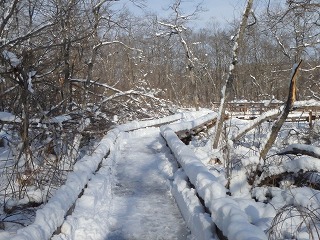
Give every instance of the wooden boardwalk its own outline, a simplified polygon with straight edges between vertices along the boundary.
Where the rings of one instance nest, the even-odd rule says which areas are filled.
[[[256,118],[265,112],[274,109],[279,109],[285,104],[280,102],[272,102],[268,103],[260,102],[230,102],[227,106],[227,110],[231,116],[236,118],[248,120],[252,120]],[[287,121],[292,122],[309,122],[310,125],[313,121],[320,118],[320,106],[316,105],[311,105],[309,106],[305,106],[301,107],[299,106],[295,107],[293,111],[288,115]],[[221,103],[215,102],[213,105],[213,110],[218,112],[219,104]]]
[[[227,104],[227,110],[231,113],[236,113],[240,115],[252,115],[252,116],[256,115],[260,115],[264,112],[268,111],[269,110],[280,108],[283,104],[284,103],[272,103],[266,104],[262,102],[231,102]],[[214,103],[213,104],[213,109],[218,109],[220,103],[216,102]]]

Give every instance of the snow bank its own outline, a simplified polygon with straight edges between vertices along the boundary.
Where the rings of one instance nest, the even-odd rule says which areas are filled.
[[[44,207],[36,212],[36,217],[34,223],[22,229],[18,230],[17,235],[12,238],[12,240],[40,240],[49,239],[53,233],[63,222],[67,212],[76,200],[78,196],[89,180],[101,161],[108,153],[113,143],[120,132],[117,128],[111,131],[102,139],[97,148],[91,156],[85,156],[75,164],[73,172],[69,174],[66,182],[55,194]]]
[[[317,219],[319,215],[320,200],[319,191],[308,187],[282,189],[275,187],[258,187],[253,189],[253,196],[260,200],[267,199],[270,204],[268,204],[270,210],[274,209],[274,213],[270,215],[273,219],[269,229],[270,239],[319,239],[319,234],[318,230],[319,222]]]
[[[266,234],[259,228],[251,224],[249,221],[248,215],[240,209],[238,202],[230,198],[224,197],[216,200],[212,202],[212,205],[210,209],[212,213],[211,217],[217,226],[223,233],[228,239],[241,240],[250,240],[267,239]]]
[[[268,196],[271,206],[275,209],[279,209],[286,205],[291,205],[299,207],[300,206],[307,208],[311,210],[319,211],[320,207],[320,198],[319,191],[308,187],[282,189],[275,187],[255,187],[252,192],[253,196],[257,198],[260,201],[264,201]]]
[[[197,240],[211,240],[215,239],[214,236],[214,231],[215,227],[208,213],[206,213],[204,208],[196,195],[196,191],[188,186],[187,177],[185,173],[180,168],[175,174],[173,184],[172,193],[176,201],[188,227],[191,231],[193,235],[197,237]]]

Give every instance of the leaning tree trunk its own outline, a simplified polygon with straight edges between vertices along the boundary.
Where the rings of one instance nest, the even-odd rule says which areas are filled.
[[[277,120],[275,122],[272,127],[271,132],[262,148],[261,152],[260,153],[260,159],[266,160],[265,159],[267,155],[267,154],[271,148],[277,137],[278,133],[279,132],[289,113],[292,108],[294,101],[295,103],[296,97],[296,88],[298,72],[300,66],[302,61],[298,62],[300,63],[294,65],[292,71],[288,98],[285,106],[281,114]]]
[[[227,80],[221,92],[222,96],[221,97],[221,104],[220,102],[219,112],[216,125],[216,129],[213,141],[213,148],[217,148],[219,143],[221,133],[222,133],[224,118],[225,120],[225,113],[228,100],[230,100],[230,97],[235,77],[235,67],[237,63],[239,49],[239,45],[241,45],[250,12],[252,8],[253,2],[253,0],[248,0],[247,5],[242,18],[237,34],[234,38],[234,43],[232,61],[229,67],[229,71]]]

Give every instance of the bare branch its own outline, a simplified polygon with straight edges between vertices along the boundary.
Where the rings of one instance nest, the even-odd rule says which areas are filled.
[[[116,40],[115,41],[111,41],[111,42],[108,41],[99,43],[98,45],[94,46],[94,49],[96,49],[102,46],[104,46],[114,44],[119,44],[130,50],[135,51],[137,51],[141,53],[144,52],[141,49],[133,48],[120,41]]]
[[[283,44],[278,36],[275,36],[276,39],[278,44],[281,48],[284,55],[290,60],[291,60],[291,59],[290,55],[289,55],[287,50],[285,48]]]
[[[19,0],[14,0],[11,4],[7,12],[6,16],[3,16],[3,20],[0,26],[0,36],[1,36],[6,25],[16,9],[17,3],[18,5]]]

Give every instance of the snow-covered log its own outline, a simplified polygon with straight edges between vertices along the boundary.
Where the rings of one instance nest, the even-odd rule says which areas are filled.
[[[202,130],[206,127],[215,124],[217,118],[217,114],[215,113],[209,113],[200,117],[199,117],[192,121],[187,121],[182,123],[172,124],[170,126],[179,137],[180,138],[184,138],[190,135],[196,134]]]
[[[237,135],[232,137],[231,140],[233,141],[237,141],[248,132],[253,129],[257,126],[270,119],[275,117],[280,114],[279,110],[275,109],[272,109],[262,114],[257,118],[251,121],[247,125],[240,129]]]
[[[122,132],[130,131],[141,128],[161,126],[162,125],[171,123],[175,122],[179,120],[192,118],[197,117],[199,118],[199,114],[200,115],[200,119],[204,119],[204,121],[211,119],[211,115],[210,115],[206,112],[202,112],[196,111],[198,112],[192,112],[176,113],[176,114],[161,118],[157,119],[148,120],[140,121],[133,121],[126,124],[123,124],[118,127]],[[196,122],[199,123],[200,125],[200,122]],[[176,125],[179,126],[179,124]]]
[[[277,154],[280,155],[287,155],[285,154],[304,155],[311,156],[315,158],[319,158],[320,160],[320,148],[309,145],[303,144],[291,144]]]
[[[312,173],[316,173],[320,172],[320,162],[318,158],[307,156],[303,156],[301,157],[287,161],[280,165],[273,165],[269,166],[264,170],[259,178],[255,181],[254,186],[262,186],[269,182],[276,182],[283,187],[287,187],[292,185],[296,180],[305,182],[309,184],[316,183],[318,182],[317,174],[313,175]],[[309,177],[304,177],[306,173],[310,173]],[[292,176],[290,178],[288,181],[288,176]]]
[[[256,239],[267,239],[267,237],[263,231],[249,222],[249,217],[240,208],[237,202],[227,197],[226,189],[198,158],[190,148],[180,141],[180,140],[173,130],[168,126],[164,126],[160,128],[162,136],[166,139],[167,143],[175,156],[187,175],[190,181],[195,187],[198,194],[204,201],[205,205],[209,210],[211,212],[213,221],[228,239],[237,239],[241,240]]]
[[[215,227],[213,223],[209,214],[205,212],[205,209],[196,195],[196,191],[190,187],[187,181],[188,178],[181,168],[175,174],[172,189],[171,191],[176,201],[188,227],[191,231],[193,235],[197,237],[197,240],[213,240],[215,233],[212,231]]]
[[[260,177],[255,181],[255,185],[261,185],[265,184],[266,180],[271,179],[275,180],[277,178],[281,179],[281,176],[285,177],[286,175],[294,173],[316,172],[320,172],[320,148],[314,146],[303,144],[291,144],[279,152],[278,155],[284,155],[288,154],[299,155],[305,155],[300,157],[285,161],[281,164],[273,165],[268,166],[262,173]]]

